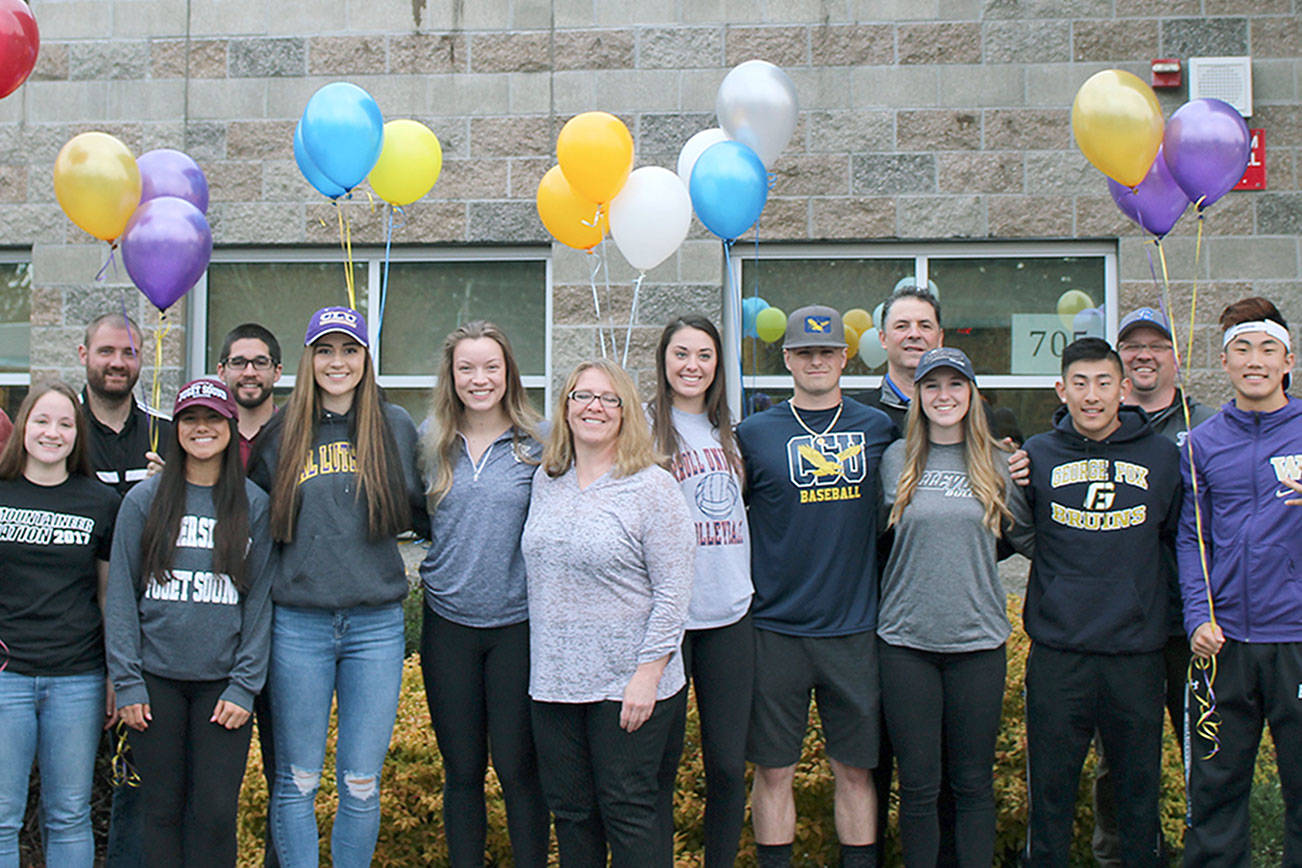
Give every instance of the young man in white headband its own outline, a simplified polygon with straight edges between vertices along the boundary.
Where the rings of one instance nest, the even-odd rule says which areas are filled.
[[[1249,864],[1250,837],[1248,800],[1262,724],[1268,722],[1275,742],[1285,807],[1285,864],[1295,864],[1302,856],[1302,512],[1294,507],[1302,504],[1302,401],[1286,394],[1294,358],[1287,324],[1271,301],[1249,297],[1228,306],[1222,314],[1223,342],[1221,361],[1236,395],[1217,415],[1192,431],[1181,456],[1185,499],[1177,545],[1185,624],[1195,656],[1215,659],[1215,668],[1194,669],[1194,692],[1190,695],[1186,755],[1190,823],[1185,840],[1185,865]],[[1214,702],[1210,719],[1220,724],[1207,727],[1206,702]]]

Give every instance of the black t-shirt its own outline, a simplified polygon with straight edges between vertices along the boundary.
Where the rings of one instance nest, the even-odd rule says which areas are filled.
[[[57,676],[88,672],[104,666],[102,622],[97,596],[96,560],[109,560],[114,523],[120,499],[114,490],[88,477],[73,475],[57,486],[39,486],[22,477],[0,481],[0,638],[8,648],[8,670],[28,676]]]
[[[146,453],[152,450],[151,425],[157,432],[158,453],[164,452],[171,436],[171,421],[134,404],[121,431],[116,431],[99,421],[91,410],[83,388],[82,406],[89,424],[88,446],[92,465],[100,482],[113,487],[120,496],[147,477]]]

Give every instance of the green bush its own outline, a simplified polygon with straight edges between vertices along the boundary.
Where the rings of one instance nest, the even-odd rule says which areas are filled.
[[[441,765],[427,711],[417,659],[413,656],[406,661],[396,728],[383,772],[381,798],[383,819],[374,862],[376,866],[447,865],[441,814]],[[1027,808],[1023,682],[1029,641],[1020,626],[1020,601],[1011,600],[1009,608],[1015,627],[1008,645],[1008,668],[1003,724],[997,743],[994,784],[997,807],[997,861],[1010,865],[1025,838]],[[832,810],[833,783],[816,724],[811,727],[794,780],[798,818],[795,859],[806,865],[837,865],[837,849]],[[701,865],[704,776],[694,704],[689,707],[688,725],[675,799],[676,863],[682,866]],[[1253,809],[1255,838],[1254,864],[1271,852],[1276,863],[1283,830],[1273,752],[1264,741],[1258,764]],[[266,791],[255,737],[241,797],[240,826],[240,866],[258,866],[266,817]],[[1167,840],[1179,854],[1184,814],[1183,782],[1177,742],[1168,725],[1164,738],[1162,789],[1162,827]],[[489,817],[488,856],[496,864],[511,864],[504,809],[495,777],[490,770],[486,786]],[[1082,775],[1072,852],[1072,864],[1090,865],[1091,802],[1089,791],[1095,759],[1091,756]],[[321,864],[328,864],[329,828],[336,802],[332,769],[334,732],[333,725],[316,813],[321,827]],[[742,838],[738,865],[754,865],[753,837],[748,823]],[[891,835],[884,864],[898,864],[898,842]]]

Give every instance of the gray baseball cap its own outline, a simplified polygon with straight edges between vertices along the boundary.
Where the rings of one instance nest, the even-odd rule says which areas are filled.
[[[971,382],[975,382],[975,373],[971,362],[967,355],[960,349],[948,347],[939,347],[927,351],[921,358],[915,371],[914,382],[919,382],[928,374],[934,370],[944,367],[951,368]]]
[[[846,347],[843,322],[840,313],[830,307],[818,305],[801,307],[789,315],[782,349],[790,349],[804,347]]]
[[[1151,328],[1163,334],[1168,340],[1173,338],[1166,318],[1161,312],[1150,307],[1141,307],[1124,316],[1118,327],[1117,340],[1121,341],[1128,332],[1138,327],[1146,327]]]

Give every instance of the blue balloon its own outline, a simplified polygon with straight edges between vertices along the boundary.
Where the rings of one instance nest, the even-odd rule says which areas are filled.
[[[302,138],[306,154],[325,177],[347,192],[364,180],[379,158],[383,141],[383,119],[377,103],[365,90],[348,82],[334,82],[319,89],[309,100],[301,118]]]
[[[692,204],[701,222],[714,234],[724,240],[732,240],[744,234],[758,219],[766,203],[768,190],[768,175],[759,157],[747,146],[735,141],[723,141],[712,145],[701,154],[692,171],[689,189]]]
[[[324,176],[308,155],[304,146],[302,136],[302,123],[301,119],[294,132],[293,147],[296,162],[301,172],[309,183],[320,192],[333,200],[342,195],[347,191]]]
[[[759,338],[756,328],[756,317],[759,312],[769,307],[768,302],[757,296],[743,298],[742,305],[743,337]]]

